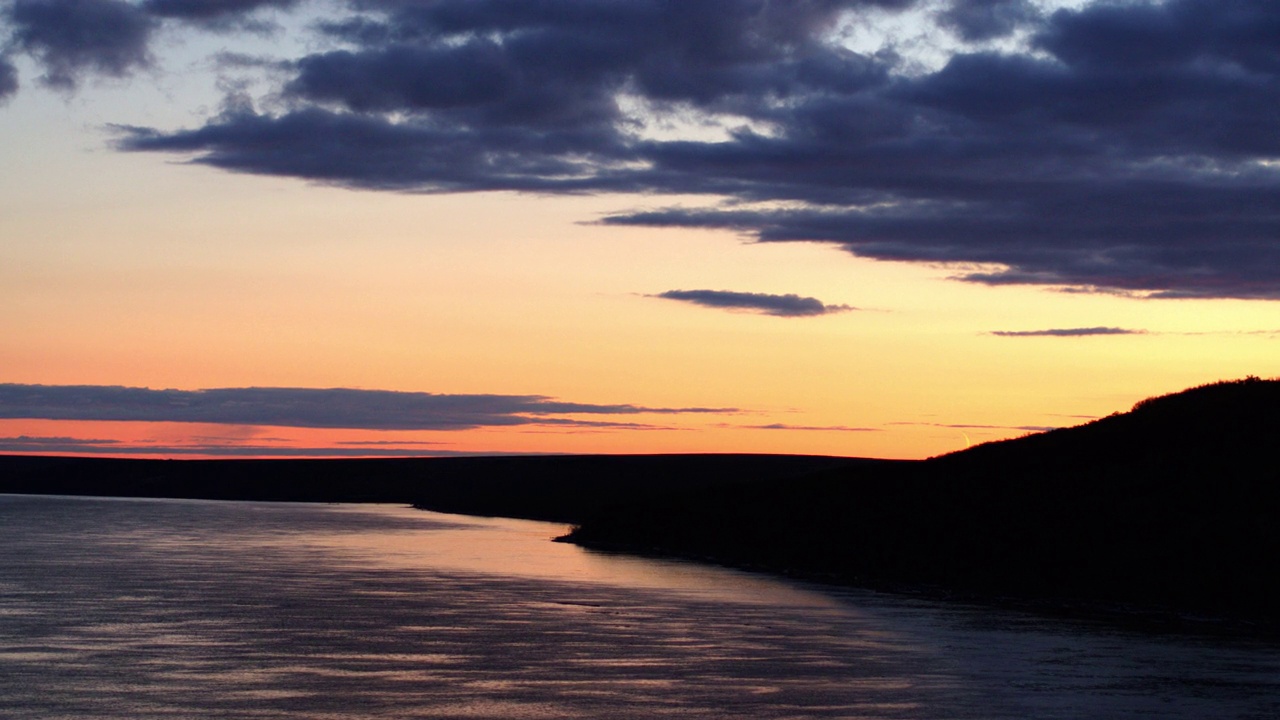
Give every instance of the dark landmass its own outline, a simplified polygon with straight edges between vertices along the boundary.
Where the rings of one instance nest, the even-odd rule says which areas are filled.
[[[581,524],[565,539],[585,546],[679,555],[876,587],[927,587],[974,597],[1059,601],[1205,615],[1278,625],[1280,614],[1280,381],[1251,379],[1205,386],[1144,401],[1131,410],[1079,426],[985,445],[920,462],[833,468],[788,483],[756,483],[696,490],[671,497],[610,509]]]
[[[541,456],[419,459],[301,460],[142,460],[0,456],[0,492],[322,502],[399,502],[439,511],[548,520],[577,525],[565,539],[592,548],[679,556],[876,588],[912,588],[968,597],[1227,618],[1277,630],[1280,618],[1280,381],[1251,379],[1209,385],[1141,402],[1130,411],[1075,427],[984,445],[924,461],[894,461],[806,456],[724,455]]]
[[[774,484],[822,470],[892,462],[816,456],[694,454],[690,455],[507,456],[495,457],[366,459],[174,460],[25,456],[0,456],[0,493],[311,502],[391,502],[446,512],[578,523],[610,506],[696,489],[755,482]]]

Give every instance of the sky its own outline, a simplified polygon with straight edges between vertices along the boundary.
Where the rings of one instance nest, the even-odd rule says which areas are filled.
[[[175,457],[332,457],[533,453],[774,452],[918,459],[1125,411],[1140,399],[1222,379],[1280,376],[1280,3],[1255,0],[1,0],[0,21],[0,452]]]

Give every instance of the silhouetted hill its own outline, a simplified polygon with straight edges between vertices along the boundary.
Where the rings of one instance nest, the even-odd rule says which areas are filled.
[[[824,469],[879,461],[812,456],[700,454],[694,455],[516,456],[406,459],[168,460],[16,456],[0,456],[0,492],[71,495],[323,502],[387,502],[408,503],[440,511],[548,520],[575,523],[607,505],[696,488],[755,481],[777,481]]]
[[[588,546],[691,556],[732,564],[875,586],[926,586],[973,594],[1126,604],[1263,620],[1280,625],[1280,468],[1276,450],[1280,436],[1280,381],[1249,379],[1200,387],[1138,403],[1133,410],[1075,427],[985,445],[924,461],[884,461],[824,457],[745,455],[556,456],[356,460],[130,460],[0,456],[0,492],[336,502],[403,502],[437,510],[579,523],[568,539]]]
[[[1257,460],[1274,444],[1280,423],[1280,381],[1252,378],[1216,383],[1141,401],[1128,413],[1119,413],[1076,427],[1066,428],[1016,439],[989,443],[933,459],[946,467],[997,466],[1016,471],[1114,466],[1171,467],[1188,462],[1234,463]]]
[[[821,471],[798,481],[704,489],[602,513],[574,530],[569,539],[580,544],[696,556],[733,564],[818,575],[854,583],[927,585],[976,594],[1081,600],[1280,620],[1280,464],[1276,463],[1280,427],[1280,381],[1251,379],[1205,386],[1141,402],[1132,410],[1080,426],[981,446],[922,462]]]

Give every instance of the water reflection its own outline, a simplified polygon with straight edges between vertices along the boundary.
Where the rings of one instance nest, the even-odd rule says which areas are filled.
[[[380,567],[397,570],[452,571],[489,574],[510,578],[534,578],[557,581],[601,583],[629,588],[657,589],[683,593],[719,601],[803,605],[829,605],[835,602],[829,595],[807,591],[760,575],[691,563],[588,551],[572,545],[548,542],[568,531],[568,526],[514,519],[474,517],[423,512],[409,508],[379,506],[376,515],[406,523],[390,529],[362,530],[307,537],[307,544],[332,552],[335,559],[363,567]],[[371,512],[370,506],[333,506],[332,510],[354,517]],[[275,542],[297,546],[298,538],[282,538]]]
[[[1280,662],[1274,647],[1183,638],[1158,639],[1002,613],[861,593],[833,593],[716,568],[591,554],[546,540],[564,529],[548,524],[435,515],[401,508],[0,497],[0,672],[0,709],[11,718],[729,718],[1280,718]]]

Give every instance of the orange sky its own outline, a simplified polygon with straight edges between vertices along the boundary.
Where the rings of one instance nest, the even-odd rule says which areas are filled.
[[[488,452],[785,452],[922,458],[982,442],[1124,410],[1141,398],[1223,378],[1280,374],[1276,342],[1280,313],[1273,302],[1216,300],[1148,300],[1029,287],[988,288],[952,281],[953,268],[869,261],[821,244],[750,244],[728,232],[604,227],[582,222],[637,201],[626,197],[554,198],[499,194],[444,196],[378,194],[310,186],[298,181],[227,176],[208,169],[98,152],[71,157],[66,178],[47,171],[49,187],[29,185],[0,199],[0,237],[31,240],[0,244],[0,364],[9,383],[194,389],[228,387],[339,387],[439,393],[537,394],[575,402],[740,408],[740,413],[714,417],[650,418],[660,430],[593,430],[527,427],[399,434],[266,428],[246,436],[271,446],[322,448],[346,441],[408,440],[438,443],[417,448]],[[822,317],[787,318],[703,308],[649,296],[671,289],[696,287],[812,296],[858,309]],[[209,428],[13,419],[0,422],[0,437],[113,439],[161,445],[201,444]],[[1145,334],[1089,337],[1001,337],[991,332],[1096,326],[1140,329]],[[31,201],[60,187],[59,201]],[[117,164],[135,182],[118,183]],[[774,423],[803,429],[754,429]]]
[[[611,416],[617,427],[524,424],[455,430],[320,429],[164,422],[77,421],[15,416],[0,420],[0,451],[215,456],[236,452],[356,453],[361,448],[407,452],[773,452],[917,458],[1121,411],[1143,398],[1229,377],[1280,375],[1280,305],[1260,300],[1148,300],[1111,293],[1067,293],[1051,286],[982,286],[952,279],[972,266],[875,261],[820,243],[758,243],[732,231],[604,226],[594,221],[617,212],[702,202],[697,197],[611,194],[547,195],[495,192],[420,194],[345,189],[290,178],[232,174],[165,155],[119,153],[109,148],[109,124],[186,125],[218,102],[212,76],[194,61],[223,41],[165,49],[188,59],[143,77],[91,80],[71,94],[28,82],[0,113],[0,383],[195,390],[215,388],[344,388],[442,394],[538,395],[568,402],[658,408],[731,408],[721,413]],[[654,296],[694,288],[809,297],[855,309],[816,317],[783,317],[706,307]],[[992,334],[1095,327],[1123,328],[1133,334],[1013,336]],[[18,59],[23,78],[37,78],[39,67]]]

